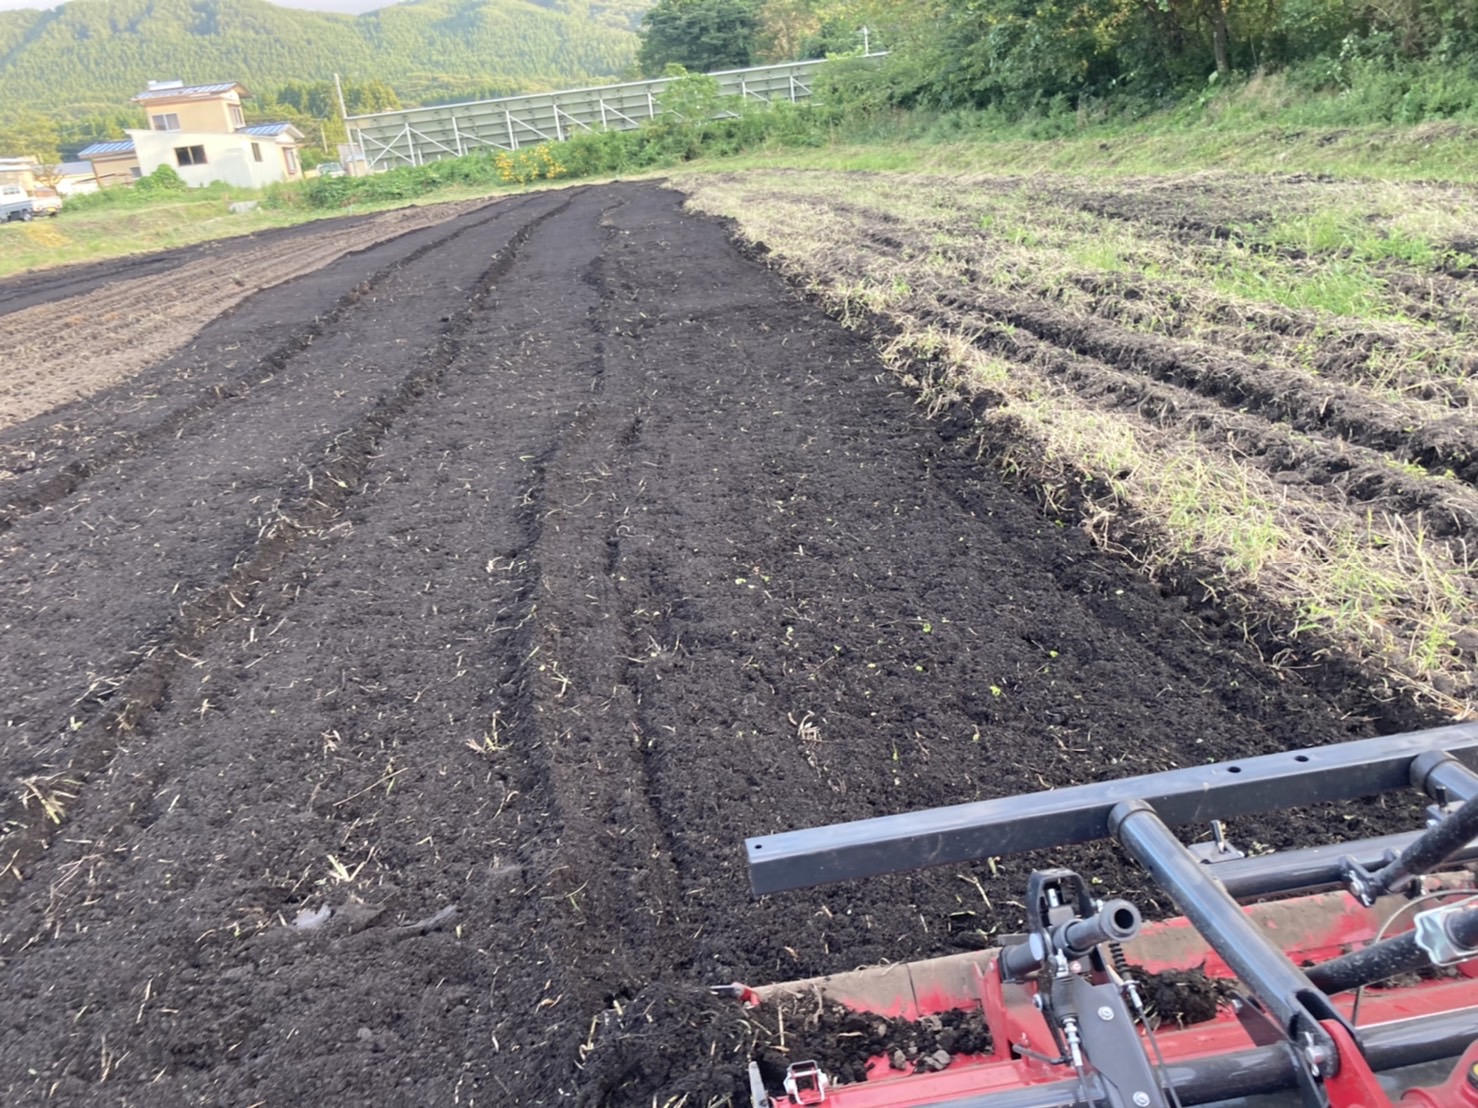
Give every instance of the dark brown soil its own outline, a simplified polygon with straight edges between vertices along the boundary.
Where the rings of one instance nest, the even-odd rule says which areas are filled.
[[[883,1059],[887,1073],[925,1073],[948,1066],[956,1055],[982,1055],[990,1052],[990,1037],[979,1009],[956,1010],[912,1021],[856,1012],[805,994],[773,1001],[751,1010],[697,988],[663,982],[615,1004],[602,1015],[582,1053],[581,1101],[588,1104],[643,1103],[656,1088],[668,1099],[686,1094],[703,1104],[747,1088],[746,1075],[750,1060],[756,1062],[767,1087],[778,1094],[791,1064],[813,1060],[837,1085],[867,1081],[870,1060]]]
[[[242,256],[263,245],[280,246],[295,239],[321,236],[326,227],[320,222],[259,231],[253,233],[122,258],[33,271],[0,279],[0,315],[70,296],[86,293],[120,281],[172,272],[190,263],[202,260],[225,260]],[[340,230],[376,222],[380,217],[371,215],[337,217],[332,225]]]
[[[4,645],[0,892],[0,1101],[16,1105],[371,1104],[661,1104],[688,1091],[705,1103],[738,1094],[752,1044],[717,1025],[743,1016],[700,992],[709,983],[791,979],[949,951],[1015,927],[1029,858],[752,899],[743,863],[744,836],[1434,724],[1331,668],[1268,667],[1213,605],[1161,592],[1002,485],[945,423],[931,424],[868,349],[656,185],[614,185],[505,200],[389,241],[248,297],[138,376],[0,432],[10,477],[0,487],[0,625]],[[1336,839],[1404,822],[1371,806],[1236,824],[1268,846]],[[1156,908],[1112,850],[1091,847],[1055,857]],[[120,262],[119,281],[161,271]]]

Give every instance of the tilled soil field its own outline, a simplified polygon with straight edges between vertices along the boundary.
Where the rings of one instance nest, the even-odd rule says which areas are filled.
[[[0,1100],[7,1104],[190,1105],[709,1104],[744,1095],[730,1012],[695,999],[708,983],[788,979],[978,946],[1016,925],[1028,858],[764,898],[750,897],[741,848],[745,836],[1443,723],[1332,664],[1270,666],[1210,597],[1153,585],[999,478],[953,421],[932,421],[875,352],[666,189],[634,184],[557,191],[236,245],[156,264],[139,259],[49,278],[53,299],[0,284],[0,331],[34,368],[0,438],[0,622],[5,654],[0,857]],[[1373,805],[1235,823],[1234,835],[1273,847],[1390,829],[1404,821]],[[1163,910],[1112,850],[1083,849],[1057,858]]]

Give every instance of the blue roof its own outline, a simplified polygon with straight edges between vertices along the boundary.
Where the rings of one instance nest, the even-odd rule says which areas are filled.
[[[215,95],[239,89],[243,95],[249,95],[244,87],[237,82],[220,83],[196,86],[171,86],[148,89],[136,95],[133,101],[141,101],[155,99],[171,99],[187,97]]]
[[[133,140],[120,140],[94,143],[79,152],[79,158],[85,158],[117,154],[133,153],[135,148]]]
[[[237,129],[237,133],[261,136],[276,136],[293,129],[293,125],[285,122],[277,122],[244,126]]]

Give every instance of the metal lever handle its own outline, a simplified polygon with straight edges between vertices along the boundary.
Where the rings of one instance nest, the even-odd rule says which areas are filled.
[[[1071,920],[1052,929],[1047,939],[1039,932],[1030,933],[1025,942],[1005,948],[998,959],[1003,980],[1020,982],[1038,971],[1048,958],[1059,952],[1072,959],[1084,957],[1100,944],[1126,942],[1137,936],[1142,926],[1142,918],[1137,908],[1129,901],[1117,898],[1105,901],[1091,917]]]

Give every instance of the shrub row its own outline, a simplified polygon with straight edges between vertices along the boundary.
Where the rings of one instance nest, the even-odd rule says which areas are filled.
[[[630,131],[582,132],[559,144],[541,144],[511,152],[492,148],[415,167],[405,166],[365,177],[320,178],[303,183],[271,186],[264,201],[270,206],[336,209],[362,204],[407,201],[454,186],[492,187],[566,178],[606,177],[677,164],[703,156],[727,156],[773,142],[789,145],[819,145],[826,139],[832,115],[819,107],[782,104],[700,122],[658,120]]]

